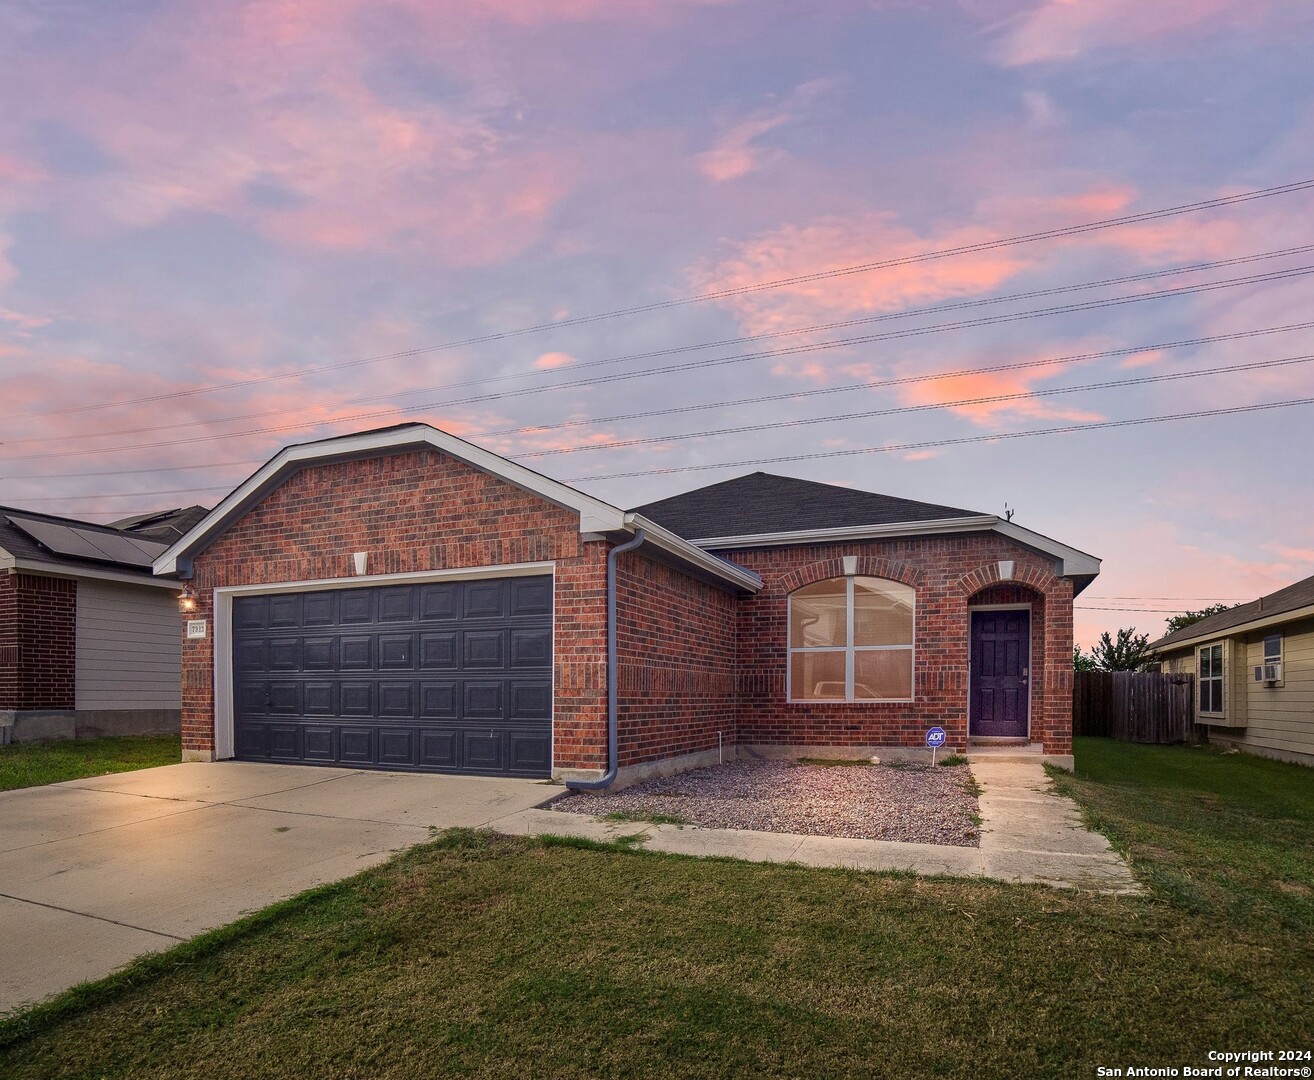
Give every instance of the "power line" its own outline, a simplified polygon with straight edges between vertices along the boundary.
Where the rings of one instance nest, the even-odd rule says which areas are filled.
[[[1153,596],[1117,596],[1089,595],[1084,598],[1091,600],[1130,601],[1157,601],[1202,602],[1229,602],[1235,604],[1246,602],[1247,598],[1201,597]]]
[[[1113,421],[1105,421],[1015,432],[1008,432],[901,444],[750,459],[712,464],[681,466],[574,477],[565,482],[572,483],[713,470],[717,469],[914,450],[1060,434],[1155,424],[1183,420],[1263,411],[1314,404],[1314,396],[1252,405]]]
[[[718,341],[670,347],[583,362],[572,367],[572,373],[631,361],[691,352],[773,338],[805,335],[856,326],[992,305],[1168,277],[1289,256],[1314,250],[1314,243],[1299,246],[1202,263],[1184,265],[1142,273],[947,304],[937,304],[828,323]],[[528,379],[550,374],[544,371],[523,371],[497,376],[485,376],[399,391],[383,395],[366,395],[317,404],[321,409],[400,399],[419,394]],[[192,426],[192,420],[179,423],[56,436],[12,437],[6,440],[9,445],[95,438],[177,429]],[[861,337],[820,342],[748,355],[734,361],[795,354],[795,350],[810,351],[840,347],[867,339]],[[1298,274],[1299,268],[1178,288],[1183,289],[1223,287],[1267,281],[1272,275]],[[285,408],[218,417],[211,423],[225,423],[288,415]],[[462,401],[491,400],[511,393],[483,395]],[[1130,294],[1151,297],[1176,294],[1177,290],[1162,290],[1158,293]],[[591,385],[589,380],[576,380],[558,385]],[[645,371],[658,372],[668,369],[660,366]],[[522,389],[513,393],[523,394],[534,390]],[[49,413],[35,413],[32,417],[45,416]]]
[[[1121,348],[975,368],[967,368],[804,390],[787,391],[774,394],[642,411],[602,417],[543,423],[471,433],[473,437],[500,436],[571,428],[762,403],[937,381],[968,376],[1064,365],[1093,360],[1260,337],[1314,327],[1314,321],[1310,321],[1167,342],[1126,346]],[[15,481],[64,479],[149,474],[237,467],[250,467],[263,464],[265,459],[122,470],[106,470],[53,474],[19,474],[1,478]]]
[[[537,394],[563,389],[598,385],[790,355],[796,355],[861,344],[909,338],[981,326],[990,326],[1059,314],[1095,310],[1152,300],[1302,277],[1314,272],[1313,265],[1155,292],[1135,294],[946,323],[735,356],[699,360],[629,372],[433,402],[396,409],[378,410],[333,418],[334,424],[428,411],[432,409]],[[58,451],[8,458],[12,461],[92,455],[206,442],[249,435],[301,430],[322,426],[322,421],[308,421],[303,423],[268,426],[198,437],[77,450]],[[44,442],[150,432],[195,426],[194,422],[98,433],[6,440],[10,444]],[[210,421],[214,423],[233,422],[241,416]]]
[[[637,437],[632,439],[532,451],[511,456],[514,461],[584,452],[681,441],[723,435],[806,426],[857,419],[863,419],[1069,394],[1188,379],[1231,372],[1265,369],[1309,363],[1314,359],[1314,353],[1302,356],[1232,365],[1066,387],[1051,388],[975,397],[953,401],[922,404],[745,425],[663,436]]]
[[[1008,432],[881,446],[751,459],[711,464],[666,467],[568,478],[565,483],[584,483],[592,481],[715,470],[719,469],[904,451],[988,442],[1013,440],[1038,436],[1156,424],[1182,420],[1248,413],[1314,404],[1314,396],[1287,400],[1226,408],[1112,421],[1104,421],[1014,432]],[[199,491],[230,490],[227,486],[107,495],[71,496],[62,501],[89,501],[109,497],[141,497]]]
[[[1159,609],[1115,607],[1107,607],[1079,604],[1074,604],[1074,609],[1131,613],[1183,614],[1186,609]]]
[[[545,323],[374,356],[182,390],[44,412],[1,416],[1,420],[33,415],[62,415],[177,399],[241,387],[295,379],[330,371],[343,370],[450,349],[506,340],[572,326],[586,325],[608,320],[817,281],[1033,243],[1200,212],[1313,189],[1314,178],[1241,193],[1080,224],[926,252],[789,277],[728,289],[719,290]]]

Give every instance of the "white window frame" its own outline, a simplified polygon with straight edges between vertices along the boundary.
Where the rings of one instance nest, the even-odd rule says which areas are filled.
[[[1212,642],[1199,646],[1196,651],[1196,687],[1195,691],[1197,716],[1224,719],[1227,715],[1227,641]],[[1207,677],[1210,682],[1218,681],[1219,687],[1219,698],[1223,707],[1218,711],[1205,710],[1201,705],[1200,687],[1206,679],[1200,675],[1201,667],[1200,659],[1203,653],[1214,649],[1219,649],[1219,675]]]
[[[1284,663],[1285,647],[1285,635],[1280,629],[1272,633],[1264,634],[1260,642],[1261,658],[1261,672],[1271,664],[1277,664],[1280,677],[1273,681],[1261,680],[1262,686],[1269,689],[1285,686],[1285,667]],[[1267,650],[1268,642],[1277,641],[1277,654],[1269,654]]]
[[[786,696],[788,704],[822,705],[833,704],[874,704],[911,703],[915,701],[916,648],[916,590],[902,582],[869,574],[845,574],[808,583],[788,595],[786,616],[787,634],[786,679]],[[854,581],[859,576],[902,586],[912,591],[912,639],[908,644],[867,646],[854,645]],[[842,576],[846,582],[846,646],[794,646],[792,642],[793,625],[792,606],[794,595],[802,589],[827,581],[837,580]],[[908,651],[910,655],[910,676],[911,696],[904,698],[870,698],[856,699],[854,695],[855,652]],[[845,657],[845,697],[794,699],[792,685],[793,657],[794,653],[842,653]]]

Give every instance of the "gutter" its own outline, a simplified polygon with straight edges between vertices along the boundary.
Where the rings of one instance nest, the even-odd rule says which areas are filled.
[[[625,526],[645,535],[648,543],[679,558],[682,562],[700,569],[706,573],[745,592],[756,593],[762,589],[764,583],[758,574],[703,549],[700,543],[688,541],[642,515],[628,511],[624,518]]]
[[[617,590],[617,559],[619,555],[638,548],[646,541],[644,528],[638,528],[632,539],[610,550],[607,557],[606,592],[607,626],[607,712],[608,771],[596,780],[566,780],[567,788],[578,791],[593,791],[609,788],[617,777],[619,765],[618,732],[618,680],[616,594]]]
[[[1163,644],[1154,643],[1149,646],[1150,653],[1156,656],[1194,647],[1200,644],[1222,640],[1258,630],[1314,617],[1314,604],[1263,617],[1258,616],[1253,620]]]

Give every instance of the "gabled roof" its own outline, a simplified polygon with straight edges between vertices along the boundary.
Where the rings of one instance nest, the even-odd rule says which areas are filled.
[[[1188,646],[1207,638],[1215,638],[1239,631],[1252,626],[1271,625],[1314,615],[1314,575],[1258,599],[1209,616],[1161,638],[1151,644],[1149,648],[1156,651]]]
[[[644,528],[650,544],[669,558],[724,587],[755,593],[761,586],[759,575],[695,546],[656,523],[620,509],[425,423],[410,423],[286,447],[238,487],[157,559],[154,565],[155,574],[191,576],[191,560],[286,479],[303,468],[429,447],[577,513],[581,534],[631,534],[638,528]]]
[[[977,512],[763,472],[755,472],[634,508],[639,513],[690,539],[738,535],[769,534],[857,526],[949,520],[984,516]]]
[[[153,576],[149,563],[143,566],[143,555],[148,559],[150,551],[159,551],[160,539],[114,527],[36,511],[0,506],[0,569],[25,570],[69,576],[129,582],[158,587],[176,587],[175,583],[160,581]],[[115,558],[115,551],[129,554],[130,558]],[[99,536],[105,539],[99,546],[95,542]],[[91,554],[73,554],[77,551]]]
[[[1075,579],[1078,593],[1100,572],[1100,559],[994,515],[783,476],[757,472],[638,507],[632,513],[654,520],[705,549],[727,551],[747,548],[987,531],[996,532],[1059,561],[1059,574]]]

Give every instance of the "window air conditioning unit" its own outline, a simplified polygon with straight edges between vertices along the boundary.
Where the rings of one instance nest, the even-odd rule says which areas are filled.
[[[1254,678],[1256,682],[1275,683],[1282,680],[1282,666],[1280,662],[1263,664],[1254,668]]]

